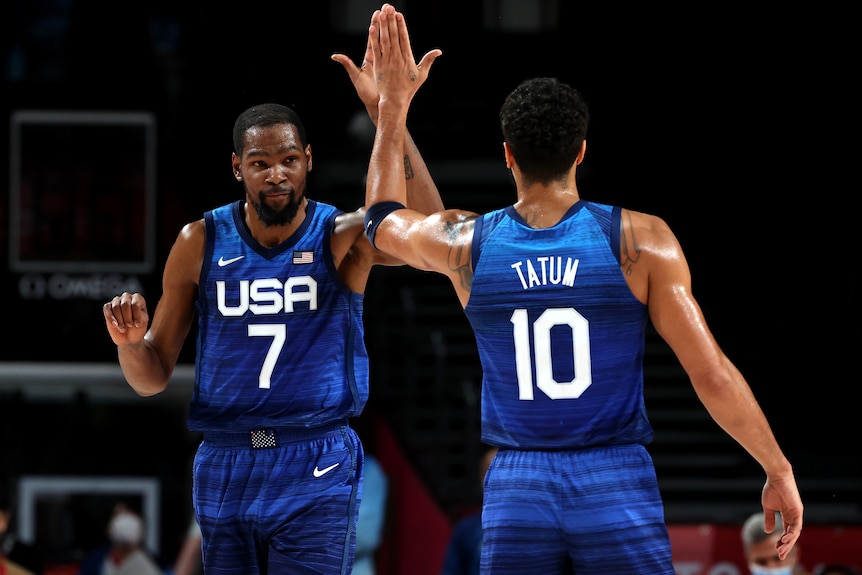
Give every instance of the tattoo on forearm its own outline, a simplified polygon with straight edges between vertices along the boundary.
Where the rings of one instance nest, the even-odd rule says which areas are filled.
[[[408,181],[413,179],[415,175],[412,165],[409,158],[409,155],[404,155],[404,159],[405,179]]]
[[[623,219],[621,222],[620,236],[621,250],[621,267],[625,275],[628,276],[632,273],[632,268],[639,260],[641,249],[637,242],[634,232],[634,227],[631,221],[631,216],[627,212],[623,212]]]
[[[476,219],[475,215],[468,216],[462,215],[458,220],[445,222],[445,231],[449,239],[449,265],[451,270],[455,271],[459,275],[461,285],[467,292],[471,292],[473,273],[471,259],[472,254],[471,249],[472,227],[467,224]]]

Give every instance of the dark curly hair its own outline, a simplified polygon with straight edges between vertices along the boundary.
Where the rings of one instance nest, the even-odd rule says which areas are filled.
[[[300,143],[304,149],[307,145],[306,132],[303,124],[297,113],[289,107],[275,103],[265,103],[250,107],[240,114],[236,119],[233,130],[233,140],[234,152],[241,158],[244,146],[244,136],[249,129],[259,127],[268,127],[285,124],[290,124],[296,127]]]
[[[500,119],[503,136],[510,149],[519,168],[527,182],[547,183],[565,178],[576,159],[587,132],[589,121],[589,113],[587,101],[576,89],[555,78],[540,77],[525,80],[507,96],[500,111]]]

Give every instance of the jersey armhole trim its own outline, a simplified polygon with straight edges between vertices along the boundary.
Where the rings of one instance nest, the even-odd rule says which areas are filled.
[[[622,226],[621,221],[621,213],[622,209],[619,205],[612,208],[611,219],[611,223],[609,231],[609,236],[611,248],[614,256],[619,265],[621,262],[621,255],[620,257]]]
[[[482,235],[484,231],[484,225],[485,219],[484,215],[481,215],[474,220],[473,240],[471,246],[471,271],[475,272],[479,261],[481,244],[483,239]]]

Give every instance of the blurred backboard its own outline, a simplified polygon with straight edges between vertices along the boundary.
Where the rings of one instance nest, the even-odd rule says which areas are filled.
[[[150,273],[155,266],[155,233],[156,122],[154,114],[145,112],[18,110],[12,113],[10,121],[10,159],[9,266],[13,272]]]

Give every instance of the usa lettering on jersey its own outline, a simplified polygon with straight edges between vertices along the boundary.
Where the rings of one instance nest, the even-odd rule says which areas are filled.
[[[296,276],[285,279],[271,278],[239,281],[237,286],[229,290],[226,282],[222,280],[215,282],[218,308],[224,317],[239,317],[250,311],[253,315],[271,315],[295,312],[295,304],[306,303],[308,310],[316,311],[318,306],[317,295],[317,282],[310,276]]]

